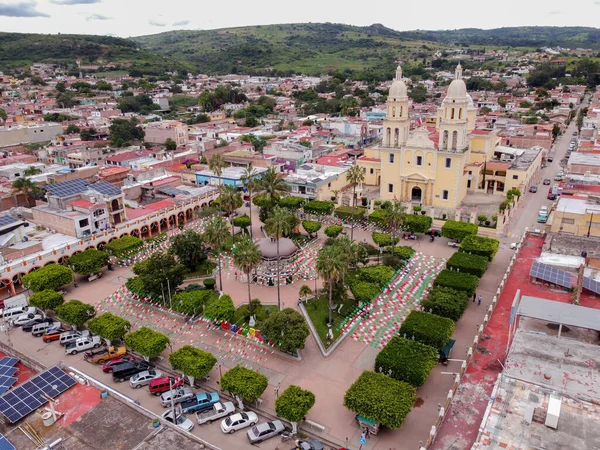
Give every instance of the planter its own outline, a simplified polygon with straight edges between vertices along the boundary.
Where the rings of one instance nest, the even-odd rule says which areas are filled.
[[[103,399],[108,397],[108,391],[104,390],[102,390],[100,394],[101,398],[103,398]]]
[[[160,425],[160,420],[156,419],[155,418],[153,422],[152,423],[152,424],[154,428],[158,428]]]

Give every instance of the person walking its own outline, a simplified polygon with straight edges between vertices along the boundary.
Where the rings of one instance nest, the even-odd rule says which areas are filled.
[[[482,297],[480,294],[478,297],[478,305],[481,305]]]

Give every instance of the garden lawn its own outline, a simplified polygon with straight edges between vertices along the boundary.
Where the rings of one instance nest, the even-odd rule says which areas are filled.
[[[197,266],[195,271],[184,274],[186,279],[203,277],[212,276],[213,270],[217,267],[217,263],[210,261],[205,261]]]
[[[322,296],[317,299],[311,299],[305,303],[306,310],[313,325],[316,330],[323,345],[327,348],[327,335],[328,329],[327,325],[328,321],[328,296]],[[333,325],[332,332],[334,337],[332,343],[340,336],[341,331],[339,326],[342,322],[349,314],[356,309],[357,304],[353,299],[349,299],[344,302],[344,306],[341,310],[340,314],[337,313],[339,306],[333,311]]]

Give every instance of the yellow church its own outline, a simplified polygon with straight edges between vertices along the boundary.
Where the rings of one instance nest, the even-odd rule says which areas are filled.
[[[383,122],[383,138],[381,143],[365,150],[364,156],[356,161],[365,174],[365,184],[380,185],[380,200],[392,200],[442,208],[457,208],[469,191],[488,192],[488,182],[479,178],[484,169],[484,162],[492,158],[500,140],[494,131],[488,130],[475,130],[476,110],[462,77],[462,68],[459,64],[436,116],[434,133],[420,125],[412,131],[407,86],[403,80],[401,66],[397,68],[395,78],[390,88],[387,103],[386,117]],[[496,188],[505,190],[504,182],[506,171],[501,183],[492,185],[492,193],[500,193]]]

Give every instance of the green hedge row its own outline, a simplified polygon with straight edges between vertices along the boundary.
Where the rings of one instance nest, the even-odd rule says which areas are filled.
[[[372,223],[375,223],[379,225],[383,225],[386,224],[389,213],[387,210],[383,209],[377,209],[372,212],[368,217],[368,221]]]
[[[462,273],[466,273],[474,275],[481,278],[487,269],[488,263],[488,258],[481,256],[464,253],[460,252],[455,252],[447,262],[447,268]]]
[[[450,319],[425,312],[413,310],[403,322],[399,331],[399,335],[408,339],[414,338],[417,341],[430,346],[438,350],[442,350],[452,336],[454,329],[454,322]]]
[[[361,268],[356,271],[356,276],[359,280],[375,284],[382,287],[388,283],[394,275],[395,271],[392,267],[380,265],[378,266],[373,266],[365,267]]]
[[[329,201],[323,201],[313,200],[304,204],[303,209],[305,213],[312,214],[318,214],[322,215],[327,214],[331,214],[334,208],[334,203]]]
[[[438,361],[438,351],[434,348],[428,345],[415,341],[396,336],[392,338],[377,356],[375,362],[375,371],[386,374],[397,380],[404,381],[416,387],[422,386],[426,381],[431,371]]]
[[[335,225],[331,225],[327,227],[326,227],[324,231],[325,235],[331,238],[335,238],[343,231],[343,227],[341,226]]]
[[[426,299],[422,301],[421,305],[424,311],[443,317],[448,318],[456,322],[461,318],[467,307],[468,301],[468,296],[464,291],[460,291],[453,289],[444,287],[434,286]]]
[[[390,234],[377,232],[372,232],[372,238],[375,243],[376,244],[381,247],[391,246],[392,242],[392,238]]]
[[[468,296],[474,295],[480,279],[477,276],[466,273],[457,272],[446,269],[440,272],[434,282],[434,286],[448,287],[454,289],[466,292]]]
[[[335,216],[341,219],[349,219],[360,220],[364,215],[366,211],[366,208],[360,207],[355,207],[353,212],[353,208],[349,206],[341,206],[336,208],[334,212]]]
[[[306,203],[306,199],[302,197],[296,196],[286,196],[279,200],[278,206],[292,210],[298,210]]]
[[[380,293],[380,288],[377,284],[369,282],[357,280],[349,283],[351,292],[356,300],[365,303],[369,303]]]
[[[460,252],[486,257],[490,261],[492,261],[498,250],[499,246],[499,241],[495,239],[481,236],[467,236],[461,243],[459,247]]]
[[[416,251],[411,247],[405,246],[396,246],[394,249],[394,254],[404,260],[407,261],[413,256]],[[392,250],[391,247],[387,249],[391,253]]]
[[[414,233],[425,233],[431,229],[433,219],[431,217],[422,215],[407,215],[404,222],[403,229],[406,231]]]
[[[461,241],[466,237],[470,235],[476,235],[478,231],[478,225],[465,222],[447,220],[444,224],[441,231],[442,236],[459,241]]]

